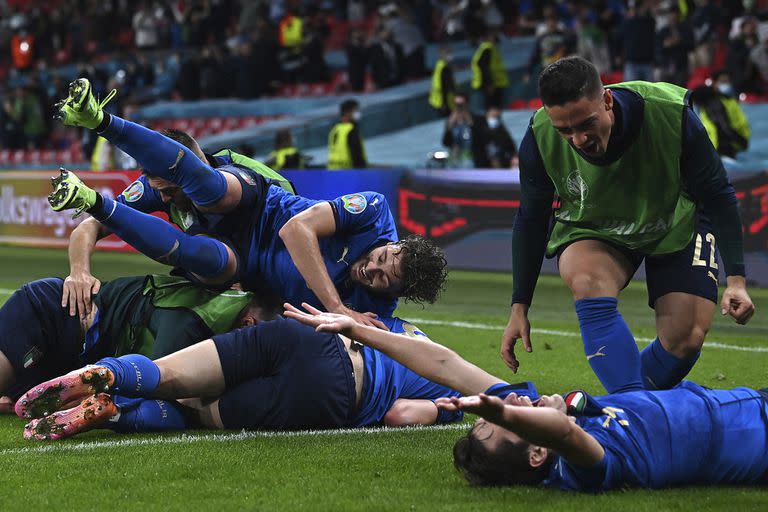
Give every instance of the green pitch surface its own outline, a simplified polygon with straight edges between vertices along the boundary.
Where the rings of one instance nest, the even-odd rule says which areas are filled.
[[[220,510],[524,510],[528,511],[639,510],[765,510],[768,497],[762,490],[747,488],[699,488],[658,491],[625,491],[596,496],[580,496],[536,489],[478,489],[468,487],[452,468],[451,446],[464,428],[455,426],[401,430],[379,429],[318,433],[270,434],[227,432],[190,432],[184,435],[117,435],[107,431],[91,432],[63,442],[34,442],[22,440],[23,421],[12,416],[0,418],[0,466],[4,475],[0,491],[0,510]],[[571,299],[559,280],[547,276],[540,281],[532,314],[534,353],[521,355],[522,366],[518,376],[511,375],[498,357],[499,337],[506,318],[511,282],[507,275],[452,272],[447,293],[438,305],[424,309],[406,305],[398,312],[421,327],[428,334],[494,374],[513,380],[533,379],[544,393],[562,392],[576,387],[600,394],[600,389],[583,356]],[[768,290],[751,290],[759,312],[745,328],[717,316],[702,357],[691,378],[709,387],[768,386]],[[41,277],[67,274],[64,251],[0,248],[0,302],[21,283]],[[643,283],[634,283],[622,294],[621,309],[642,345],[654,335],[653,312],[647,307]],[[100,254],[95,258],[94,273],[104,279],[164,270],[141,256]]]

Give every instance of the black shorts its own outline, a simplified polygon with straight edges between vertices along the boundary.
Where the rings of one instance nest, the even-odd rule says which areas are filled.
[[[0,309],[0,350],[9,360],[14,370],[16,381],[5,394],[15,399],[37,384],[68,372],[81,366],[80,354],[82,350],[83,338],[78,316],[70,316],[68,310],[61,306],[63,280],[58,278],[47,278],[25,284],[10,297]]]
[[[718,285],[719,267],[715,247],[716,243],[709,220],[704,214],[699,214],[695,233],[690,243],[683,249],[674,253],[658,256],[648,256],[607,241],[601,240],[621,252],[633,265],[634,273],[644,260],[649,307],[654,308],[657,299],[671,292],[680,292],[702,297],[716,303],[718,298]],[[558,258],[567,246],[564,245],[558,248]],[[629,285],[629,280],[624,286]]]
[[[317,332],[312,328],[291,320],[279,317],[274,320],[214,337],[225,379],[226,390],[219,399],[219,411],[224,427],[231,429],[287,430],[320,429],[351,426],[355,413],[355,384],[352,364],[345,347],[338,335]]]

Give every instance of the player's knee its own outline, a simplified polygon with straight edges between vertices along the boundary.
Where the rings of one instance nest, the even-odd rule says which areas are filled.
[[[582,272],[565,278],[567,284],[572,292],[574,299],[578,300],[583,298],[596,297],[610,295],[609,290],[610,287],[607,279],[603,276],[595,272]]]
[[[694,356],[701,351],[708,328],[691,322],[685,329],[679,329],[665,338],[670,351],[677,357],[686,359]]]

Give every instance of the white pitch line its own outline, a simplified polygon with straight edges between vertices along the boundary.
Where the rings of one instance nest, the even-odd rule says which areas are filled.
[[[505,326],[487,324],[456,321],[447,321],[415,318],[408,320],[418,326],[419,324],[447,326],[452,327],[472,329],[503,331]],[[705,348],[712,348],[745,352],[768,353],[768,347],[756,347],[733,345],[717,342],[705,341]],[[580,333],[575,331],[566,331],[534,328],[530,331],[535,334],[542,334],[566,337],[580,337]],[[636,341],[644,343],[650,343],[655,340],[651,338],[638,337]]]
[[[0,295],[10,295],[16,291],[17,290],[12,289],[0,288]]]
[[[0,450],[0,456],[61,452],[84,451],[105,448],[121,448],[143,446],[172,445],[180,445],[201,442],[235,442],[254,439],[269,438],[312,437],[344,435],[406,433],[440,431],[454,431],[465,430],[469,428],[470,424],[445,424],[429,426],[393,428],[384,427],[378,428],[361,428],[291,431],[243,431],[235,433],[215,434],[183,434],[171,437],[133,438],[128,438],[112,441],[103,441],[72,443],[56,443],[39,446]]]

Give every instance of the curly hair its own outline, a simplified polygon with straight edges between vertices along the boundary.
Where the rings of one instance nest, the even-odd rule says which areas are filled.
[[[399,253],[401,262],[403,289],[400,295],[405,300],[419,304],[434,303],[444,289],[447,272],[446,267],[447,263],[442,249],[430,240],[416,235],[411,235],[395,243],[400,249]]]

